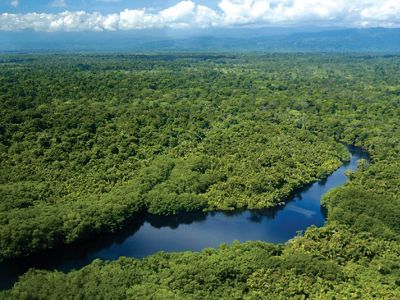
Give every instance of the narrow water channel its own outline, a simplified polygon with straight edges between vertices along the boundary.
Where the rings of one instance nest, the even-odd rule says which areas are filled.
[[[348,170],[356,170],[358,159],[369,159],[368,154],[359,148],[350,146],[348,148],[351,154],[351,160],[343,165],[323,181],[314,183],[298,191],[286,205],[275,209],[252,211],[247,210],[228,213],[223,212],[205,213],[188,213],[167,217],[148,215],[122,232],[111,236],[106,236],[90,243],[72,247],[66,247],[62,249],[33,257],[4,262],[0,264],[0,289],[10,288],[20,275],[24,273],[30,268],[36,268],[50,270],[60,270],[65,272],[85,266],[97,258],[105,260],[114,260],[121,256],[141,258],[159,251],[182,251],[191,250],[195,251],[210,247],[216,247],[222,243],[230,243],[236,240],[240,241],[257,240],[276,243],[283,243],[294,237],[298,231],[302,231],[311,225],[322,226],[325,221],[325,216],[320,204],[321,197],[329,190],[345,183],[347,179],[344,173]]]

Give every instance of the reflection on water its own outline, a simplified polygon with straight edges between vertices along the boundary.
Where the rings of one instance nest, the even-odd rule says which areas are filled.
[[[243,241],[258,240],[276,243],[284,243],[296,235],[298,231],[304,230],[311,225],[323,226],[325,218],[325,211],[320,205],[320,199],[329,189],[343,184],[346,180],[345,171],[357,169],[357,160],[362,158],[369,159],[366,153],[355,147],[348,147],[352,155],[351,160],[322,181],[317,182],[295,192],[289,203],[274,209],[251,211],[247,210],[227,212],[215,212],[207,213],[199,212],[179,214],[174,216],[158,216],[150,214],[136,221],[119,233],[97,237],[91,241],[72,247],[66,247],[28,258],[9,261],[0,264],[0,288],[10,288],[17,278],[31,267],[43,269],[67,271],[85,266],[95,259],[114,260],[121,256],[135,257],[140,258],[154,253],[158,251],[174,251],[199,250],[209,247],[216,247],[222,243],[230,243],[235,240]]]
[[[150,224],[153,227],[159,229],[163,227],[168,227],[171,229],[175,229],[184,224],[189,225],[195,222],[201,222],[207,220],[207,213],[201,212],[190,212],[188,213],[183,213],[171,216],[160,216],[149,214],[145,217],[146,222]]]

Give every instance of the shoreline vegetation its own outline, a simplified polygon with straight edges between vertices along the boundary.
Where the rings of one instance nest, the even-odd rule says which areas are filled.
[[[330,192],[322,201],[328,210],[327,223],[323,228],[312,228],[286,245],[251,242],[204,250],[198,253],[160,253],[142,260],[123,258],[113,262],[96,261],[82,269],[66,273],[29,270],[11,290],[0,294],[8,299],[73,297],[94,298],[99,295],[116,299],[137,298],[169,299],[244,298],[253,299],[298,297],[323,298],[358,296],[398,299],[400,266],[396,259],[400,253],[399,234],[400,131],[398,122],[400,114],[400,56],[313,54],[262,54],[122,55],[9,55],[0,57],[1,120],[0,139],[0,257],[4,259],[33,253],[82,240],[96,232],[117,232],[133,212],[145,210],[155,214],[175,214],[182,211],[252,209],[272,207],[285,200],[293,190],[330,174],[348,158],[346,148],[338,142],[360,146],[370,152],[373,163],[366,168],[361,164],[358,172],[350,173],[348,184]]]

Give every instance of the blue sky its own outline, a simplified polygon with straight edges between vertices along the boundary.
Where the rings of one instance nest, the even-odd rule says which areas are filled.
[[[181,1],[178,0],[66,0],[62,1],[48,0],[20,0],[16,1],[10,0],[0,0],[0,12],[19,13],[39,12],[54,13],[60,12],[66,10],[70,10],[74,11],[78,10],[82,10],[90,12],[97,11],[101,12],[105,14],[119,12],[125,9],[133,9],[148,8],[158,10],[173,6]],[[198,4],[202,4],[214,9],[218,8],[218,1],[208,0],[204,0],[195,2]]]
[[[263,27],[293,27],[306,26],[320,28],[334,27],[339,28],[362,28],[377,27],[400,28],[400,0],[219,0],[215,1],[207,0],[152,0],[148,1],[140,0],[0,0],[0,31],[18,31],[29,30],[49,32],[66,31],[78,32],[83,31],[107,31],[151,29],[167,28],[172,29],[210,28]]]

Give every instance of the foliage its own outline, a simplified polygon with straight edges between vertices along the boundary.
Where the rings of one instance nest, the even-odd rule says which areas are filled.
[[[24,275],[12,289],[0,295],[7,299],[97,299],[288,299],[400,299],[399,191],[400,171],[400,60],[397,56],[302,54],[260,54],[238,55],[184,54],[186,55],[3,56],[0,68],[0,171],[0,257],[24,255],[62,244],[75,242],[97,232],[117,231],[129,220],[147,211],[159,214],[173,214],[181,211],[271,207],[280,203],[296,188],[326,176],[348,158],[344,146],[337,142],[363,146],[371,155],[373,163],[360,162],[360,171],[350,174],[347,184],[328,193],[323,202],[328,211],[328,222],[323,228],[311,228],[284,246],[257,242],[237,243],[196,253],[157,254],[141,260],[122,258],[113,262],[96,261],[82,269],[68,273],[33,270]]]
[[[241,65],[245,59],[228,56],[124,56],[21,56],[20,60],[4,57],[0,72],[1,101],[0,192],[0,258],[26,255],[62,244],[76,242],[94,233],[113,232],[121,228],[125,223],[146,211],[157,214],[171,214],[194,210],[233,210],[239,208],[257,209],[275,206],[286,200],[295,189],[328,175],[348,158],[345,148],[323,133],[311,132],[297,121],[301,114],[293,109],[284,115],[296,117],[296,126],[283,120],[279,111],[261,109],[257,103],[256,86],[263,93],[264,72],[254,74]]]

